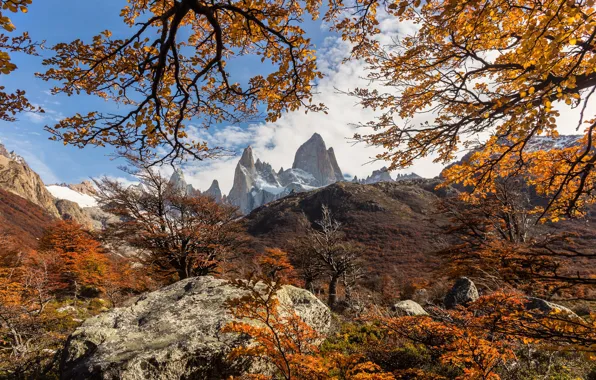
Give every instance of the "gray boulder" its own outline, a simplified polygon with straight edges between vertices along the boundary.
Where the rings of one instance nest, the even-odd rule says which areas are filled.
[[[478,291],[475,285],[471,280],[466,277],[462,277],[457,280],[455,284],[446,296],[444,300],[444,304],[447,309],[452,309],[459,305],[465,306],[470,303],[478,299],[479,295]]]
[[[251,362],[247,359],[230,362],[226,356],[234,346],[251,343],[247,338],[234,334],[221,332],[222,327],[233,319],[226,309],[225,302],[243,295],[243,291],[230,285],[227,281],[210,277],[198,277],[184,280],[140,297],[131,306],[118,308],[86,320],[68,339],[61,362],[61,379],[120,379],[124,380],[143,379],[221,379],[252,372],[266,373],[268,368],[261,363]],[[285,286],[277,293],[282,310],[293,310],[308,324],[320,333],[325,334],[329,331],[331,316],[329,309],[308,291],[291,286]]]
[[[569,315],[574,316],[579,318],[573,311],[568,308],[564,306],[553,303],[539,298],[531,297],[526,297],[527,302],[526,302],[525,306],[527,310],[537,310],[543,313],[547,314],[553,312],[562,312]]]
[[[406,316],[423,316],[429,314],[423,309],[421,305],[416,302],[412,300],[404,300],[406,301],[401,301],[397,303],[392,307],[392,311],[399,315]]]

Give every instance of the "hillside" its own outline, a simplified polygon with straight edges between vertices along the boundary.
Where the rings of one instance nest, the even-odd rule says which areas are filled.
[[[441,195],[434,192],[434,188],[437,182],[433,180],[383,182],[372,184],[361,184],[345,182],[335,183],[323,188],[303,193],[295,193],[256,209],[245,217],[247,231],[262,246],[275,246],[288,247],[290,241],[300,233],[300,219],[305,215],[311,223],[321,218],[321,205],[327,205],[336,219],[342,223],[349,239],[356,240],[365,246],[366,261],[370,274],[365,280],[365,284],[369,289],[377,290],[386,285],[387,281],[398,282],[410,278],[431,278],[433,270],[439,269],[440,261],[435,253],[446,245],[447,239],[441,231],[446,222],[445,218],[437,214],[435,206]]]
[[[42,208],[19,196],[4,190],[0,189],[0,234],[10,234],[18,237],[23,246],[33,248],[37,246],[37,240],[42,234],[45,228],[52,223],[55,219]]]

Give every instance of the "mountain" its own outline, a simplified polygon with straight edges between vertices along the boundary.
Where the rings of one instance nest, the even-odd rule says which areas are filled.
[[[292,169],[298,169],[310,174],[315,178],[319,186],[325,186],[338,181],[342,181],[344,178],[338,164],[332,148],[327,149],[325,143],[322,138],[318,133],[314,133],[310,139],[299,147],[296,153]]]
[[[300,233],[301,219],[306,218],[311,225],[321,218],[321,206],[325,205],[329,207],[335,219],[341,222],[348,238],[360,242],[365,248],[364,260],[369,273],[364,281],[369,289],[379,289],[388,276],[393,282],[405,278],[431,278],[433,269],[439,268],[440,258],[434,253],[443,248],[448,239],[441,230],[447,223],[446,218],[437,212],[436,205],[438,200],[449,193],[445,191],[434,191],[439,180],[414,180],[412,181],[382,182],[371,184],[361,184],[349,182],[338,182],[312,191],[292,194],[282,199],[276,200],[254,210],[243,219],[247,230],[255,241],[255,249],[266,247],[288,248],[292,239]]]
[[[384,167],[378,170],[374,170],[372,174],[365,179],[360,180],[356,177],[351,181],[355,183],[367,184],[371,184],[381,182],[390,182],[406,180],[413,180],[422,179],[422,177],[414,173],[406,174],[397,174],[395,179],[392,178],[389,171],[386,167]]]
[[[269,163],[263,162],[259,159],[255,161],[252,148],[250,146],[245,149],[235,169],[233,186],[227,198],[228,202],[239,207],[240,211],[245,214],[260,206],[293,193],[307,191],[344,180],[332,148],[327,149],[325,143],[320,135],[315,133],[309,140],[300,146],[295,155],[294,162],[292,168],[284,170],[282,167],[277,173]]]
[[[69,185],[65,184],[60,184],[58,185],[50,185],[46,186],[47,190],[58,200],[65,200],[76,203],[79,207],[84,208],[89,207],[93,207],[97,206],[97,201],[87,188],[82,184]]]
[[[39,206],[43,209],[50,215],[56,218],[60,218],[60,214],[54,203],[55,199],[45,186],[39,175],[28,166],[24,159],[13,152],[8,152],[4,146],[0,143],[0,189],[4,190],[17,195]]]
[[[219,187],[219,184],[217,180],[214,180],[208,190],[205,191],[204,194],[212,197],[215,201],[219,203],[222,202],[222,193]]]
[[[183,171],[179,168],[176,168],[174,172],[170,178],[169,182],[174,188],[183,193],[188,194],[193,194],[195,191],[194,187],[186,182]]]

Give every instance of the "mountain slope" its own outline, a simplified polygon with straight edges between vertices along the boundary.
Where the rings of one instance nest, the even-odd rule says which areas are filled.
[[[41,237],[45,228],[55,221],[55,218],[47,213],[44,209],[24,198],[4,190],[0,189],[0,234],[12,235],[18,238],[23,247],[34,248],[37,246],[37,239]]]
[[[433,253],[444,247],[447,238],[442,235],[441,228],[447,221],[440,215],[436,214],[435,205],[440,196],[433,191],[437,182],[432,180],[385,182],[365,185],[347,182],[339,182],[310,192],[296,193],[258,208],[244,218],[248,233],[254,237],[260,247],[267,246],[288,247],[292,239],[301,233],[300,220],[304,215],[312,223],[321,218],[321,205],[328,205],[334,217],[342,223],[348,239],[356,240],[365,246],[365,260],[370,272],[364,281],[369,288],[376,289],[383,286],[384,277],[390,276],[397,280],[401,278],[430,278],[432,270],[439,268],[440,260]]]
[[[15,159],[0,153],[0,188],[7,191],[20,196],[43,208],[52,216],[59,218],[60,215],[54,203],[54,198],[45,187],[39,175],[32,170],[22,159]],[[4,147],[1,148],[5,151]]]

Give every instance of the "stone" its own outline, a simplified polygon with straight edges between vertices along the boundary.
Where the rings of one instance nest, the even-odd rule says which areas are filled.
[[[421,305],[416,302],[412,300],[405,300],[397,303],[392,307],[392,311],[399,315],[408,316],[424,316],[429,314],[423,309]]]
[[[222,333],[221,328],[234,319],[227,311],[225,302],[243,295],[244,291],[232,286],[224,280],[206,276],[183,280],[162,289],[143,295],[125,307],[117,308],[86,320],[68,339],[61,362],[61,379],[120,379],[124,380],[149,379],[220,379],[239,376],[245,372],[267,374],[267,367],[247,359],[231,361],[226,357],[232,348],[241,344],[251,344],[246,338],[232,333]],[[283,286],[277,294],[281,307],[294,311],[309,325],[321,334],[328,334],[331,323],[331,312],[324,304],[308,291],[291,286]]]
[[[455,284],[446,296],[444,300],[444,304],[447,309],[452,309],[459,305],[465,306],[470,303],[478,299],[479,295],[478,291],[475,285],[471,280],[466,277],[462,277],[457,280]]]
[[[170,185],[177,191],[184,195],[192,195],[195,191],[194,187],[187,183],[183,172],[180,168],[176,168],[169,181]]]
[[[60,215],[63,220],[72,220],[86,228],[90,229],[94,229],[94,222],[88,214],[75,202],[64,199],[60,199],[55,201],[55,205]]]
[[[527,302],[526,302],[525,306],[527,310],[538,310],[546,314],[553,312],[562,312],[575,317],[579,318],[573,311],[568,308],[564,306],[553,303],[539,298],[531,297],[526,297]]]
[[[281,167],[277,172],[273,169],[272,165],[259,159],[255,159],[253,151],[250,146],[245,149],[235,169],[233,185],[227,199],[229,203],[238,207],[241,213],[248,214],[253,210],[268,203],[294,193],[308,191],[344,180],[344,178],[332,148],[327,149],[321,136],[316,133],[297,150],[293,167],[285,170]]]

